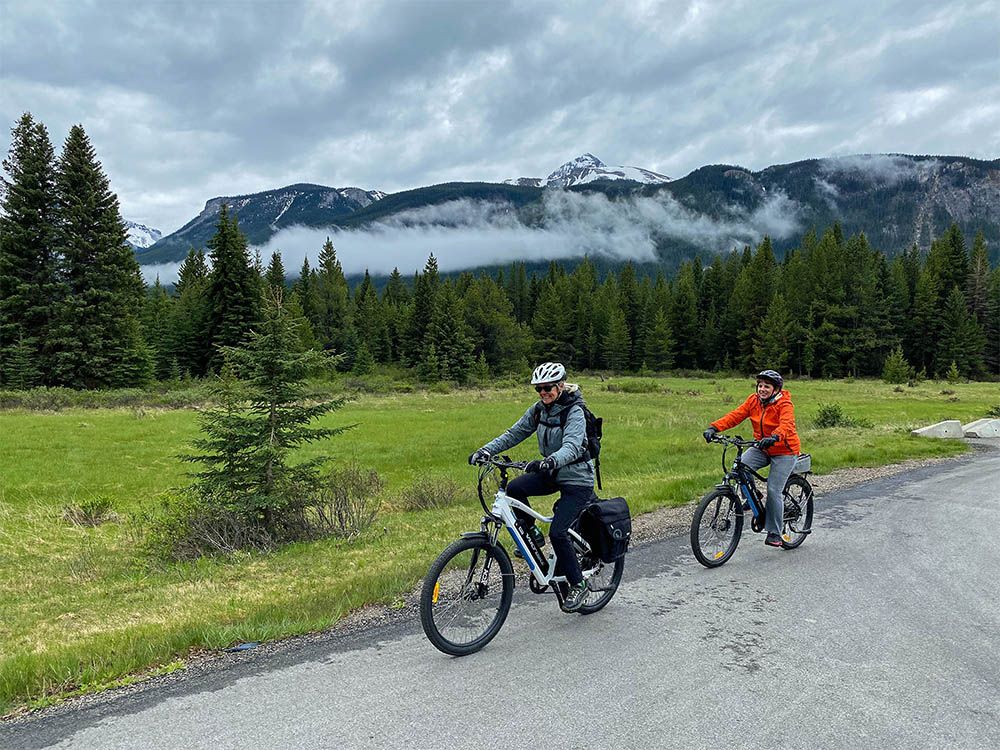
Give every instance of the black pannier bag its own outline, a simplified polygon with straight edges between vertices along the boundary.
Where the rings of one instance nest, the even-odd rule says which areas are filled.
[[[580,533],[604,563],[612,563],[626,554],[632,532],[630,511],[625,498],[612,498],[598,501],[585,507],[581,514],[579,522]]]

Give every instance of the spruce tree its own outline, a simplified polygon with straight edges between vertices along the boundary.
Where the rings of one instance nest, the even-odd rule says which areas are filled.
[[[172,322],[168,331],[171,342],[171,349],[180,375],[199,376],[206,374],[212,353],[211,345],[205,340],[208,323],[208,295],[209,271],[204,252],[191,249],[178,272],[178,280],[174,288],[174,303],[172,309]]]
[[[603,365],[609,369],[618,372],[622,372],[628,369],[631,344],[625,314],[621,307],[616,306],[611,312],[608,328],[602,343]]]
[[[652,323],[645,341],[644,359],[645,365],[655,371],[662,371],[669,370],[673,365],[673,351],[674,343],[671,331],[669,319],[663,309],[656,309],[653,318]]]
[[[983,368],[983,352],[986,344],[983,333],[975,319],[967,310],[964,295],[957,285],[953,285],[950,292],[941,315],[940,336],[936,353],[937,371],[943,375],[953,364],[963,376],[970,377],[979,374]]]
[[[306,375],[330,361],[318,351],[299,351],[295,321],[286,309],[280,293],[275,293],[268,302],[258,329],[248,334],[243,347],[223,347],[225,364],[220,406],[205,413],[200,421],[203,436],[193,443],[202,452],[185,459],[202,465],[194,486],[204,503],[237,513],[247,523],[265,528],[273,538],[286,538],[294,528],[295,515],[304,496],[319,483],[318,466],[328,459],[324,456],[292,464],[290,459],[293,449],[341,433],[344,428],[311,428],[310,423],[342,406],[342,400],[330,400],[318,403],[307,402],[304,383]]]
[[[984,235],[981,231],[975,237],[967,282],[966,295],[968,305],[970,311],[981,326],[986,324],[989,312],[989,289],[991,272]]]
[[[122,387],[140,385],[148,379],[151,369],[150,353],[142,336],[140,318],[144,294],[144,285],[120,215],[118,201],[82,127],[76,124],[71,129],[57,164],[56,191],[58,201],[56,243],[61,260],[60,274],[66,290],[53,315],[55,322],[51,337],[53,352],[51,371],[53,382],[76,388]]]
[[[158,275],[154,284],[147,294],[144,305],[142,319],[146,345],[152,353],[152,376],[158,380],[166,380],[170,378],[175,363],[179,363],[176,348],[176,340],[173,328],[174,322],[173,301],[160,283]]]
[[[463,383],[469,379],[474,361],[473,346],[466,324],[461,302],[450,283],[442,285],[435,299],[435,308],[428,331],[426,340],[431,344],[438,362],[439,375],[441,379],[452,380]]]
[[[206,338],[212,348],[209,359],[209,368],[216,371],[221,367],[224,347],[241,347],[259,318],[261,301],[260,297],[259,276],[252,266],[248,252],[246,238],[239,229],[236,218],[229,215],[228,208],[225,204],[221,206],[215,235],[207,242],[212,261],[212,269],[208,280]]]
[[[792,349],[795,339],[795,319],[783,295],[779,292],[774,295],[767,313],[757,333],[757,343],[755,349],[756,362],[753,369],[774,369],[787,372],[792,356]]]
[[[264,278],[266,285],[269,290],[284,290],[286,286],[286,276],[280,252],[273,252],[266,271],[265,270]]]
[[[318,322],[316,326],[316,334],[323,346],[335,348],[339,351],[346,351],[348,342],[350,291],[343,270],[332,242],[328,236],[319,255],[314,284],[318,314]]]
[[[0,202],[0,385],[27,387],[38,384],[50,369],[49,353],[47,346],[53,303],[58,297],[55,246],[55,172],[53,148],[44,125],[35,121],[29,113],[25,113],[11,132],[11,143],[8,155],[2,164],[7,177],[2,180],[2,198]]]

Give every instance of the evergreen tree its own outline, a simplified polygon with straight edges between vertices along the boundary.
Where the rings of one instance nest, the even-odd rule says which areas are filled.
[[[691,264],[686,263],[681,266],[674,286],[671,298],[670,325],[674,340],[674,365],[680,368],[694,368],[698,366],[703,333],[699,320],[697,290],[694,268]]]
[[[604,366],[619,373],[628,369],[630,345],[629,334],[625,314],[621,307],[616,307],[612,310],[608,328],[603,341],[602,352]]]
[[[145,342],[152,355],[152,376],[158,380],[166,380],[170,378],[174,366],[178,361],[176,349],[176,341],[172,327],[174,322],[173,303],[157,276],[154,286],[148,293],[145,301],[142,318]]]
[[[953,284],[941,316],[940,337],[935,359],[940,373],[946,372],[945,368],[955,365],[963,376],[969,377],[977,374],[983,370],[983,351],[985,347],[985,340],[981,329],[967,309],[964,295],[958,287]]]
[[[340,351],[346,351],[347,347],[348,330],[350,326],[349,315],[350,294],[348,285],[332,242],[328,236],[319,255],[314,287],[318,311],[318,320],[315,327],[317,337],[324,346],[331,346]]]
[[[419,362],[425,350],[428,330],[434,313],[436,297],[440,285],[437,260],[432,253],[428,258],[422,273],[415,277],[412,307],[408,319],[406,334],[401,343],[404,361],[409,362]]]
[[[390,343],[383,308],[369,274],[366,268],[363,281],[355,292],[354,303],[354,312],[352,316],[359,340],[365,342],[369,351],[369,355],[382,362],[388,361],[390,354]]]
[[[792,349],[795,339],[795,320],[783,294],[779,292],[774,295],[770,306],[757,334],[757,344],[755,348],[756,363],[753,369],[774,369],[787,372],[792,356]]]
[[[56,241],[58,252],[62,260],[60,274],[65,286],[65,292],[53,314],[55,322],[51,336],[53,354],[51,370],[53,382],[77,388],[119,387],[140,385],[148,380],[151,370],[150,353],[143,338],[139,321],[144,295],[144,285],[120,215],[118,201],[82,127],[76,124],[71,129],[57,164],[56,189],[58,207]]]
[[[929,271],[925,270],[919,275],[907,333],[909,359],[916,369],[931,373],[935,372],[936,343],[941,325],[941,309],[938,302],[939,294],[937,283]]]
[[[3,166],[7,176],[2,182],[2,199],[0,203],[0,383],[15,387],[28,387],[39,383],[43,372],[49,372],[50,364],[46,343],[48,339],[53,302],[57,297],[55,242],[55,173],[53,148],[45,127],[26,112],[11,132],[11,145]]]
[[[753,368],[755,340],[756,333],[767,312],[774,291],[776,264],[770,238],[765,236],[750,261],[741,272],[734,287],[732,305],[739,320],[738,327],[734,329],[738,346],[736,361],[741,368],[748,371]],[[681,337],[675,326],[675,335],[680,345]],[[677,361],[679,365],[682,361],[679,356]]]
[[[208,366],[215,371],[222,365],[222,348],[242,346],[254,325],[258,322],[260,310],[260,294],[259,277],[250,262],[246,238],[240,230],[236,218],[229,215],[226,204],[221,207],[215,234],[207,243],[212,260],[212,269],[208,280],[206,338],[212,348]]]
[[[967,283],[966,296],[970,311],[981,326],[986,326],[989,310],[989,289],[991,272],[984,235],[981,231],[976,236],[974,243]]]
[[[433,349],[437,358],[440,378],[464,383],[468,380],[474,362],[473,347],[464,319],[461,302],[450,284],[443,284],[435,298],[435,308],[427,334],[427,340]]]
[[[212,351],[205,339],[208,322],[208,295],[209,269],[203,252],[191,249],[179,270],[177,283],[174,288],[174,303],[172,307],[172,321],[167,332],[170,342],[170,349],[180,374],[199,376],[206,374]]]
[[[570,365],[574,361],[576,348],[572,338],[572,311],[568,300],[562,298],[555,284],[543,283],[541,288],[531,326],[534,337],[536,358],[542,361],[558,361]]]
[[[267,288],[273,290],[284,290],[286,285],[286,280],[285,271],[280,252],[273,252],[269,264],[265,273],[264,278]]]
[[[339,434],[343,429],[309,427],[314,420],[341,407],[341,399],[315,403],[306,403],[304,381],[309,373],[329,360],[316,351],[298,352],[295,322],[284,307],[280,294],[275,294],[268,302],[258,331],[250,333],[243,348],[225,346],[226,376],[220,394],[221,406],[204,413],[200,421],[203,436],[193,443],[202,453],[185,458],[204,467],[196,476],[195,488],[205,503],[232,511],[251,523],[265,528],[274,539],[287,536],[304,491],[319,484],[318,467],[326,458],[320,457],[292,465],[289,460],[292,451],[303,445]],[[235,374],[240,379],[235,385],[230,375]]]
[[[674,343],[670,327],[669,319],[663,309],[657,308],[653,316],[652,325],[646,338],[644,359],[645,365],[655,371],[662,371],[669,370],[673,365],[673,353]]]
[[[987,371],[991,376],[1000,376],[1000,266],[993,271],[989,289],[987,308],[987,320],[985,325],[986,345],[984,357]]]
[[[893,384],[901,384],[910,381],[914,376],[914,371],[905,358],[901,346],[897,346],[889,355],[886,359],[883,367],[882,378],[886,383]]]

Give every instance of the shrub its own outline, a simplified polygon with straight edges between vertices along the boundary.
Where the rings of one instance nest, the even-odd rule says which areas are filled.
[[[946,375],[948,382],[954,384],[960,380],[961,376],[954,359],[951,363]]]
[[[98,496],[85,501],[79,505],[65,505],[62,512],[63,519],[73,525],[82,526],[96,526],[109,522],[116,522],[120,520],[119,515],[114,511],[112,500],[105,496]]]
[[[851,417],[845,414],[840,404],[836,403],[831,403],[827,404],[820,404],[815,423],[818,428],[833,428],[837,427],[854,428],[869,428],[873,426],[870,420]]]
[[[399,500],[400,507],[405,510],[425,510],[446,507],[454,504],[460,500],[462,491],[461,486],[453,480],[446,478],[424,478],[403,491],[400,495]]]
[[[303,518],[308,533],[312,536],[325,536],[332,535],[346,537],[355,536],[365,531],[373,522],[377,515],[380,503],[379,496],[385,485],[380,475],[375,470],[365,469],[353,462],[340,468],[331,470],[327,475],[315,496],[303,506]]]
[[[609,392],[617,392],[631,394],[639,394],[656,393],[661,390],[659,384],[651,380],[629,380],[616,383],[611,381],[605,385],[605,389]]]
[[[995,418],[1000,418],[1000,403],[991,407],[987,411],[987,416]]]
[[[230,555],[240,550],[267,550],[275,544],[275,538],[260,524],[254,522],[244,514],[226,508],[220,503],[206,503],[204,497],[188,490],[164,497],[160,512],[140,519],[146,533],[141,538],[141,548],[146,554],[158,559],[173,561],[186,561],[205,556]]]

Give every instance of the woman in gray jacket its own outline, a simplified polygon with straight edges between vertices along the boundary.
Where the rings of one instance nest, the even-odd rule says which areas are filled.
[[[594,466],[587,458],[586,423],[582,406],[583,400],[578,387],[565,382],[566,370],[562,364],[547,362],[534,369],[531,380],[539,398],[511,428],[469,456],[470,464],[480,463],[517,445],[536,432],[542,459],[529,462],[524,474],[510,481],[507,487],[507,494],[526,503],[529,497],[561,493],[554,506],[550,535],[560,573],[566,576],[571,589],[563,604],[566,611],[575,611],[583,604],[587,590],[568,532],[569,527],[594,495]],[[521,524],[540,546],[544,543],[544,537],[529,515],[518,513]]]

